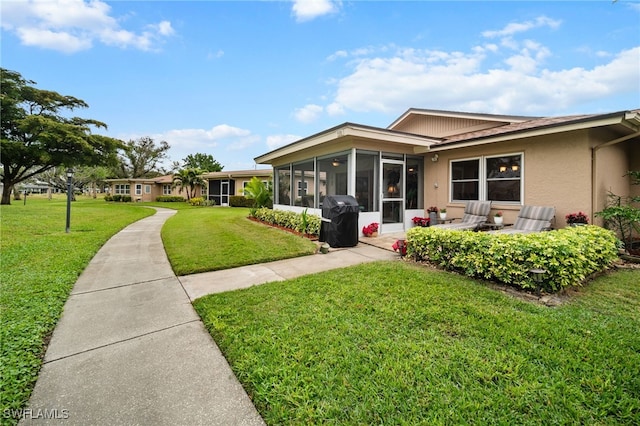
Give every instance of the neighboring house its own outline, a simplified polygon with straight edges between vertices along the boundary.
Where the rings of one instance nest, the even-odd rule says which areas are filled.
[[[106,181],[109,187],[109,194],[114,195],[118,194],[123,195],[128,195],[132,197],[132,201],[140,201],[144,202],[155,201],[158,196],[181,196],[186,199],[186,189],[180,191],[180,187],[174,187],[173,182],[173,175],[167,175],[154,178],[130,178],[108,179]],[[202,196],[203,191],[200,187],[196,187],[196,196]]]
[[[215,205],[225,206],[229,205],[229,197],[236,195],[243,195],[243,189],[254,176],[261,179],[265,184],[272,180],[273,174],[272,169],[257,169],[255,170],[231,171],[211,172],[203,174],[203,178],[208,182],[207,187],[208,187],[207,198],[215,203]]]
[[[274,171],[274,208],[301,211],[306,207],[301,201],[301,188],[312,213],[321,215],[322,201],[326,195],[353,195],[360,204],[360,228],[372,222],[381,223],[380,232],[404,231],[412,226],[412,217],[425,215],[425,209],[431,206],[448,209],[448,217],[461,217],[467,200],[492,200],[492,212],[503,211],[505,223],[513,223],[522,205],[554,206],[556,210],[555,227],[565,227],[565,214],[580,211],[587,213],[592,223],[602,223],[593,214],[604,208],[610,191],[620,195],[640,195],[640,187],[632,185],[625,173],[630,170],[640,170],[640,110],[622,111],[612,113],[542,118],[417,109],[409,109],[386,129],[350,123],[345,123],[264,154],[255,159],[258,164],[271,164]]]

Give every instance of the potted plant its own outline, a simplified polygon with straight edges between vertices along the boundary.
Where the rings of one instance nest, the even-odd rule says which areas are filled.
[[[434,206],[427,208],[427,212],[430,220],[430,223],[436,223],[437,219],[438,208]]]
[[[364,227],[363,226],[362,232],[365,236],[366,237],[376,237],[378,234],[379,224],[374,222]]]
[[[494,223],[498,225],[504,224],[503,223],[503,212],[501,211],[499,211],[494,214]]]
[[[446,208],[442,208],[441,210],[440,208],[440,218],[443,220],[445,220],[447,215],[447,210]]]
[[[572,213],[568,214],[565,216],[566,222],[569,226],[579,226],[588,224],[589,220],[585,213],[581,211],[577,213]]]
[[[430,223],[430,219],[429,218],[419,217],[415,216],[417,217],[412,218],[412,220],[415,226],[426,227],[428,227]]]

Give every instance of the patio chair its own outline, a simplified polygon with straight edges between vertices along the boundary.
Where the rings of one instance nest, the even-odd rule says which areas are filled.
[[[460,222],[436,225],[432,225],[433,227],[441,229],[468,230],[474,230],[478,228],[486,222],[491,209],[491,201],[468,201],[462,218]]]
[[[501,233],[529,233],[547,231],[551,229],[551,222],[555,215],[555,207],[536,206],[524,205],[521,209],[513,226],[508,228],[490,232]]]

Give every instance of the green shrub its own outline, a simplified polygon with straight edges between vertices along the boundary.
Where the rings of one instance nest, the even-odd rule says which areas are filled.
[[[124,202],[130,202],[132,201],[132,197],[128,195],[123,195],[121,201]]]
[[[112,197],[112,201],[116,202],[120,202],[122,199],[122,195],[120,194],[114,194]]]
[[[298,232],[305,233],[305,227],[307,234],[318,235],[320,231],[321,217],[304,213],[302,214],[290,211],[278,210],[274,210],[266,208],[261,208],[259,209],[252,209],[250,213],[252,217],[267,223],[277,225],[294,230]]]
[[[189,198],[188,202],[190,205],[195,206],[204,206],[205,204],[205,202],[203,198],[201,197],[194,197],[190,199]]]
[[[606,269],[617,257],[617,238],[611,231],[595,226],[581,226],[546,232],[527,234],[480,233],[432,228],[415,227],[407,231],[408,255],[420,260],[427,260],[445,269],[461,272],[468,276],[500,282],[526,289],[534,289],[539,288],[528,270],[541,268],[547,271],[541,289],[551,292],[556,292],[568,287],[580,285],[590,274]]]
[[[254,207],[255,203],[255,199],[250,199],[244,196],[230,196],[229,199],[229,206],[234,207],[246,207],[250,208]]]
[[[164,196],[159,196],[156,198],[156,202],[183,202],[187,201],[181,196],[174,196],[162,195]]]
[[[108,194],[104,196],[104,200],[108,202],[113,201],[113,197],[110,195]]]

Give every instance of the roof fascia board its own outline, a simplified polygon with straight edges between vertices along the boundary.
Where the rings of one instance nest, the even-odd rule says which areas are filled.
[[[256,163],[260,164],[270,162],[277,158],[298,152],[302,150],[311,148],[324,143],[347,137],[356,137],[382,140],[388,142],[400,143],[412,145],[429,146],[440,141],[440,140],[417,135],[379,128],[348,123],[340,125],[304,139],[298,141],[255,158]]]

